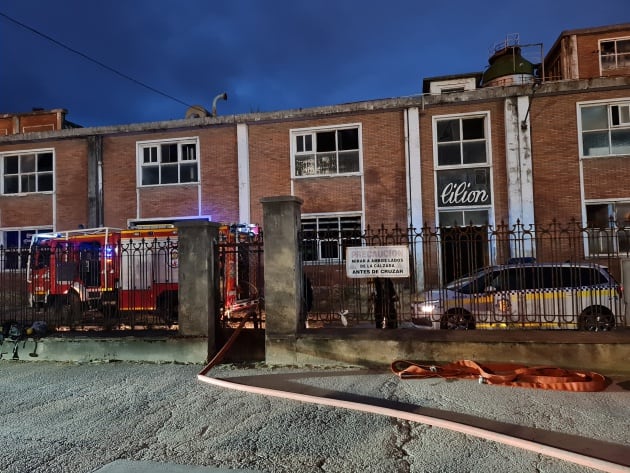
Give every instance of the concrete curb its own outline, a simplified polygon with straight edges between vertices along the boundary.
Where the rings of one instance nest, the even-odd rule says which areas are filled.
[[[153,338],[133,336],[127,337],[100,338],[92,337],[47,337],[40,339],[29,338],[17,342],[17,356],[20,361],[56,361],[60,362],[125,361],[152,362],[205,363],[208,355],[208,342],[206,337],[165,337]],[[13,359],[14,342],[6,339],[0,347],[3,359]]]

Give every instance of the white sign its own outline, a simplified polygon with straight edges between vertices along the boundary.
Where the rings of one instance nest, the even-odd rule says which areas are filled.
[[[409,251],[407,246],[403,245],[398,245],[394,246],[382,246],[346,247],[346,275],[350,278],[373,278],[377,277],[388,278],[400,278],[409,276]]]

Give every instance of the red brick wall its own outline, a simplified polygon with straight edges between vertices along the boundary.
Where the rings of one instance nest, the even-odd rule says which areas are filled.
[[[304,201],[302,208],[302,213],[318,213],[352,211],[362,212],[361,185],[361,178],[358,176],[349,176],[347,177],[321,178],[309,178],[296,180],[294,189],[295,195],[302,197],[309,196]]]
[[[250,124],[248,128],[249,137],[250,171],[250,213],[252,222],[262,224],[262,207],[259,200],[265,197],[291,194],[290,179],[290,153],[289,130],[293,128],[311,126],[307,123],[303,122],[284,122],[278,123]]]
[[[535,209],[536,221],[546,223],[555,218],[562,222],[572,218],[581,219],[581,209],[578,136],[576,103],[581,101],[619,98],[630,95],[618,92],[609,92],[546,96],[540,95],[534,98],[530,112],[532,144]],[[627,187],[624,183],[630,173],[630,169],[624,159],[594,158],[585,161],[584,174],[586,198],[628,197]]]
[[[362,119],[363,125],[363,147],[366,214],[366,224],[373,226],[383,224],[390,229],[397,224],[406,229],[407,223],[406,168],[405,151],[404,117],[402,110],[393,112],[373,113],[366,114]]]
[[[406,225],[405,163],[404,148],[403,116],[401,111],[369,112],[315,119],[249,125],[249,133],[252,221],[262,222],[261,197],[291,194],[291,158],[290,129],[343,125],[360,123],[362,127],[362,143],[366,209],[366,223],[372,225]],[[361,181],[359,177],[341,177],[296,178],[293,192],[304,201],[302,213],[362,211]]]
[[[217,128],[199,130],[201,159],[200,166],[200,171],[202,187],[202,197],[200,213],[204,215],[211,215],[214,221],[229,223],[237,222],[239,218],[238,155],[237,157],[236,125]]]
[[[103,140],[103,178],[104,226],[126,228],[127,218],[136,218],[136,141],[143,139],[144,135],[122,135],[118,136],[105,136]]]
[[[3,151],[11,151],[22,152],[30,150],[54,149],[55,161],[55,194],[33,194],[0,196],[1,226],[7,227],[53,226],[53,202],[56,202],[57,230],[63,230],[76,228],[81,224],[85,225],[87,221],[87,144],[85,139],[68,139],[65,140],[3,146]]]
[[[31,194],[26,196],[0,196],[0,227],[14,227],[53,226],[52,194]]]
[[[577,37],[579,64],[579,75],[581,79],[585,79],[605,76],[626,75],[630,74],[630,68],[619,70],[612,70],[606,71],[602,74],[600,71],[599,57],[599,39],[612,39],[626,37],[630,37],[630,27],[629,29],[611,32],[578,35]]]
[[[170,185],[168,186],[159,186],[143,188],[139,189],[140,203],[139,214],[140,218],[179,217],[198,216],[198,185]]]
[[[9,116],[7,117],[0,117],[0,136],[8,135],[13,133],[13,117]]]
[[[64,230],[75,229],[82,225],[86,226],[88,222],[88,211],[87,188],[88,171],[87,158],[88,148],[87,139],[69,139],[54,142],[55,154],[55,184],[57,208],[57,230]]]
[[[105,193],[105,225],[125,228],[129,218],[146,218],[206,215],[211,215],[214,221],[227,222],[234,222],[238,220],[238,171],[235,127],[218,127],[211,129],[199,129],[161,133],[153,133],[110,136],[103,139],[103,150],[104,160],[103,177]],[[176,185],[142,188],[137,195],[136,188],[136,149],[138,141],[145,141],[178,138],[199,137],[199,152],[201,191],[201,202],[199,203],[197,185]],[[140,209],[136,206],[138,194],[140,199]]]
[[[585,199],[602,199],[629,198],[630,178],[630,163],[628,163],[629,157],[616,157],[614,158],[599,158],[585,159],[583,164],[584,174],[584,183]]]

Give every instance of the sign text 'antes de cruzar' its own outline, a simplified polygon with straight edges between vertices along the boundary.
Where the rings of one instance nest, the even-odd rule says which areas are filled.
[[[397,278],[409,276],[409,251],[407,246],[403,245],[395,245],[391,246],[380,246],[346,247],[346,273],[348,278],[373,278],[377,277],[386,278]]]

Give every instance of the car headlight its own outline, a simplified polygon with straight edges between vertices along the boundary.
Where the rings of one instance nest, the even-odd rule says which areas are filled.
[[[439,301],[437,300],[428,300],[430,301],[425,301],[418,304],[419,313],[422,314],[430,314],[434,312],[439,306]]]

